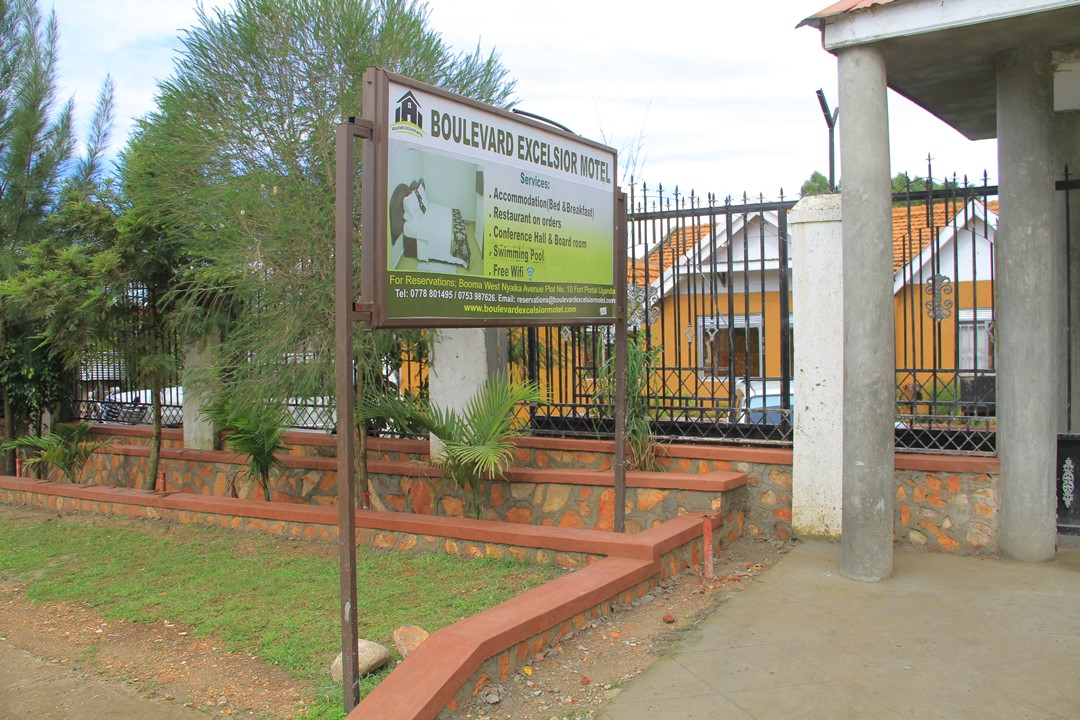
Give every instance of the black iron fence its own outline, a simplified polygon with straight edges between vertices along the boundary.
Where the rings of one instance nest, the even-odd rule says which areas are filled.
[[[141,287],[131,287],[122,296],[116,311],[126,314],[126,322],[118,324],[110,337],[87,348],[78,367],[72,414],[77,419],[135,424],[151,422],[152,393],[148,379],[153,373],[162,381],[162,422],[170,427],[182,425],[183,388],[182,383],[182,349],[174,333],[164,333],[155,330],[148,295]]]
[[[654,435],[661,439],[789,445],[792,438],[796,320],[792,310],[788,213],[797,201],[734,200],[631,186],[629,204],[627,275],[632,338],[637,351],[630,356],[644,368],[645,382],[634,402],[650,419]],[[995,370],[994,247],[997,223],[996,186],[954,180],[943,182],[914,180],[894,195],[892,248],[896,336],[896,440],[898,449],[993,453],[996,427]],[[510,375],[539,382],[546,401],[530,409],[532,433],[611,437],[614,427],[612,402],[614,333],[611,327],[569,326],[510,330]],[[81,370],[77,413],[80,417],[144,423],[149,402],[134,370],[141,354],[137,337],[92,352]],[[332,397],[289,398],[290,419],[295,427],[330,429],[335,425]],[[403,347],[402,364],[392,370],[394,386],[420,393],[427,383],[427,353]],[[177,373],[164,392],[166,424],[182,423],[182,391]]]
[[[725,200],[631,187],[627,260],[630,327],[638,351],[629,356],[647,369],[643,397],[630,398],[648,412],[655,436],[669,439],[791,443],[793,395],[792,378],[793,335],[787,214],[795,201]],[[610,390],[614,335],[610,327],[542,327],[511,334],[511,373],[539,383],[548,400],[533,411],[532,431],[539,434],[610,435],[614,425]]]
[[[795,201],[733,200],[631,188],[627,279],[632,332],[648,368],[646,404],[655,436],[666,439],[790,445],[795,398],[793,352],[797,323],[792,312],[788,214]],[[894,237],[881,239],[892,244],[896,319],[896,439],[897,449],[993,453],[996,424],[994,353],[994,246],[997,222],[996,186],[954,180],[941,182],[914,180],[894,194]],[[605,327],[556,327],[511,333],[511,370],[518,376],[538,381],[551,401],[533,409],[532,431],[543,434],[610,435],[613,430],[608,378],[614,335]]]
[[[87,352],[79,368],[72,414],[75,419],[132,424],[149,424],[151,420],[152,391],[146,381],[146,364],[154,352],[152,340],[139,333],[132,333],[119,340],[103,343]],[[383,389],[426,396],[428,364],[425,338],[419,333],[403,340],[400,359],[394,358],[386,361],[377,376],[367,380]],[[286,397],[283,402],[287,426],[291,428],[330,431],[335,430],[337,421],[335,399],[331,394],[321,395],[296,394]],[[180,427],[183,423],[184,388],[182,384],[182,353],[180,344],[174,337],[156,351],[172,356],[165,371],[162,392],[162,424],[167,427]],[[282,358],[282,364],[305,361],[301,353]],[[383,435],[400,434],[391,426],[375,428]]]
[[[913,181],[895,195],[893,253],[897,378],[897,448],[905,448],[993,453],[996,419],[994,252],[997,226],[997,189],[983,179],[982,183]]]

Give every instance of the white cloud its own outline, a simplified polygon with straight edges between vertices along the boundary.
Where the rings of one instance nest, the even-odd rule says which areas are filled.
[[[135,119],[152,110],[158,81],[166,79],[170,75],[175,54],[180,45],[180,30],[192,27],[196,20],[195,5],[171,0],[54,0],[51,7],[55,9],[60,31],[59,63],[60,97],[75,97],[77,121],[82,128],[88,122],[106,76],[111,75],[115,83],[117,104],[115,138],[117,146],[124,143]],[[225,0],[211,0],[203,4],[208,10],[226,5]],[[48,12],[48,6],[42,2],[43,12]]]
[[[643,176],[649,183],[738,196],[744,191],[775,197],[781,188],[791,197],[813,170],[828,171],[827,130],[814,92],[821,87],[836,106],[836,60],[821,48],[819,32],[795,24],[828,4],[825,0],[775,0],[759,3],[725,3],[714,0],[683,0],[666,4],[633,0],[548,0],[544,3],[511,4],[503,0],[429,0],[430,22],[457,51],[496,49],[517,83],[521,108],[554,119],[585,136],[622,148],[642,136]],[[182,0],[54,0],[60,24],[62,96],[75,95],[80,123],[86,123],[106,73],[116,80],[118,104],[117,144],[122,144],[134,119],[152,110],[157,82],[170,76],[181,30],[193,26],[197,13]],[[935,173],[997,174],[994,142],[972,143],[905,99],[890,93],[893,170],[924,174],[927,154],[934,156]],[[225,6],[226,0],[204,3],[209,8]]]

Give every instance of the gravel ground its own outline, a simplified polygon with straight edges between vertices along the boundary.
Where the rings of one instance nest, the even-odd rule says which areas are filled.
[[[759,539],[741,539],[724,551],[715,563],[713,581],[707,581],[698,573],[687,573],[670,581],[632,605],[615,608],[611,615],[599,619],[519,670],[510,680],[488,686],[473,702],[452,715],[453,720],[584,720],[595,717],[606,701],[619,692],[622,685],[642,672],[667,651],[681,636],[719,608],[725,600],[746,587],[787,552],[789,546]]]

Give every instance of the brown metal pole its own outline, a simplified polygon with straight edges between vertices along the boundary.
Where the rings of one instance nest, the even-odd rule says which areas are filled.
[[[355,456],[352,353],[353,349],[353,224],[355,151],[355,126],[351,123],[340,123],[337,128],[336,142],[335,239],[335,371],[337,426],[337,479],[339,564],[344,708],[347,715],[359,703],[357,643],[356,530],[355,503],[356,487],[354,464]]]
[[[615,431],[615,490],[614,531],[625,532],[626,470],[626,453],[627,433],[626,429],[628,332],[627,325],[627,283],[626,246],[627,238],[626,215],[626,195],[620,192],[616,199],[616,227],[615,269],[616,309],[615,340],[616,366]]]

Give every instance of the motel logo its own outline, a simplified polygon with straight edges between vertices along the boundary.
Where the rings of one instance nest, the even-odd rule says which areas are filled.
[[[394,111],[394,121],[390,129],[392,133],[403,133],[418,137],[424,137],[422,109],[412,91],[408,91],[398,99]]]

